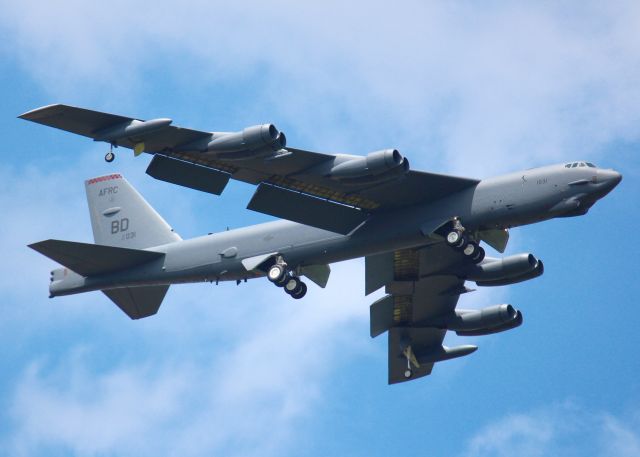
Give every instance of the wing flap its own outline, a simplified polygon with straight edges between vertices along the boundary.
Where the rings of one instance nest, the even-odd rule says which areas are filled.
[[[201,191],[218,195],[222,193],[230,178],[229,174],[221,171],[179,160],[158,154],[156,154],[147,168],[146,173],[156,179]]]
[[[164,256],[164,253],[126,248],[115,247],[84,243],[50,239],[29,245],[29,247],[83,276],[90,276],[109,273],[126,269],[146,263]]]
[[[297,192],[263,183],[259,185],[247,208],[259,212],[286,219],[303,224],[346,235],[368,219],[369,215],[361,210]]]
[[[383,184],[360,190],[356,193],[365,199],[377,202],[381,208],[387,210],[432,202],[476,185],[481,181],[474,179],[412,170],[399,179],[389,181]]]
[[[387,295],[373,303],[370,307],[370,334],[373,339],[398,324],[394,319],[394,315],[395,303],[394,296],[390,295]]]
[[[389,252],[365,257],[365,295],[369,295],[394,280],[393,256],[393,252]]]

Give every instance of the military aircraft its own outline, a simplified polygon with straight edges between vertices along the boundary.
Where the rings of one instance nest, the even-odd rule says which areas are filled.
[[[365,294],[384,288],[387,294],[370,305],[370,333],[373,338],[388,331],[388,383],[400,383],[430,374],[435,363],[475,352],[476,346],[445,347],[442,343],[447,330],[465,336],[488,335],[520,326],[523,314],[507,303],[476,310],[455,309],[460,295],[472,291],[464,283],[471,280],[478,286],[502,286],[541,276],[544,263],[529,252],[500,258],[485,257],[482,241],[503,254],[511,228],[559,217],[584,216],[595,202],[610,192],[623,178],[617,171],[598,168],[588,161],[577,161],[531,169],[482,180],[411,170],[407,159],[393,148],[362,156],[318,153],[287,147],[284,134],[271,124],[249,127],[239,132],[206,132],[173,126],[171,119],[140,120],[63,105],[51,105],[22,114],[21,118],[76,133],[99,141],[154,155],[146,172],[156,179],[219,195],[231,178],[258,186],[247,208],[285,219],[190,239],[184,241],[118,172],[85,181],[95,244],[49,239],[29,246],[66,267],[52,270],[49,289],[51,297],[101,290],[133,320],[156,314],[170,284],[209,281],[243,281],[264,276],[294,299],[302,298],[307,290],[303,276],[323,288],[328,282],[331,263],[365,256]],[[105,157],[108,162],[114,159],[112,148]]]

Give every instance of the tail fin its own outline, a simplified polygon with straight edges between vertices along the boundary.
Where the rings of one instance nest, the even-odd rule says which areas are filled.
[[[87,180],[85,185],[94,237],[96,244],[135,249],[143,249],[181,240],[180,236],[172,230],[166,222],[128,182],[125,178],[118,174],[112,174]]]

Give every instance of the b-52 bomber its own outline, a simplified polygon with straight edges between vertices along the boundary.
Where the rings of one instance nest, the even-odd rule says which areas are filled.
[[[500,258],[486,257],[482,242],[503,254],[511,228],[557,218],[583,215],[622,180],[617,171],[598,168],[588,161],[578,161],[530,169],[488,179],[479,180],[413,170],[397,149],[386,149],[362,156],[318,153],[287,147],[285,135],[271,124],[249,127],[239,132],[206,132],[174,126],[170,119],[141,120],[63,105],[51,105],[22,114],[21,118],[85,136],[112,145],[105,159],[113,161],[113,147],[132,148],[137,156],[144,152],[153,156],[146,171],[151,177],[219,196],[231,178],[258,186],[247,208],[284,219],[186,240],[182,239],[118,172],[85,181],[95,244],[48,239],[29,246],[66,267],[51,271],[50,297],[100,290],[134,320],[156,314],[170,284],[209,281],[244,281],[263,276],[297,300],[308,292],[303,277],[324,288],[329,278],[331,263],[365,256],[365,294],[384,288],[386,294],[370,306],[370,333],[373,338],[388,331],[388,383],[399,383],[431,374],[434,363],[471,354],[478,348],[472,345],[447,347],[442,344],[448,330],[464,336],[488,335],[520,326],[523,314],[507,303],[476,310],[455,308],[460,295],[471,291],[464,283],[471,280],[478,286],[502,286],[541,276],[544,263],[529,252]]]

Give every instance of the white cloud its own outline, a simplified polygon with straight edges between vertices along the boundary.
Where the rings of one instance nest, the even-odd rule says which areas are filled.
[[[482,457],[486,456],[499,457],[516,456],[527,457],[550,456],[557,457],[583,455],[603,457],[608,456],[637,456],[640,449],[640,437],[637,417],[628,416],[617,417],[609,413],[584,409],[571,402],[566,402],[523,413],[513,413],[494,421],[480,429],[469,441],[463,457]]]
[[[602,455],[614,457],[634,457],[640,455],[640,434],[638,431],[639,421],[637,415],[630,420],[622,420],[610,414],[605,414],[602,418],[602,428],[601,447],[603,450]]]
[[[353,288],[353,277],[362,277],[358,263],[336,264],[333,287],[324,291],[312,290],[309,298],[295,303],[270,284],[251,283],[242,288],[220,286],[217,303],[191,308],[191,304],[203,300],[202,294],[180,294],[180,304],[168,302],[157,317],[143,322],[133,332],[120,320],[102,325],[118,327],[125,332],[114,332],[108,348],[101,348],[96,341],[64,352],[61,362],[51,363],[46,359],[34,362],[15,382],[17,388],[12,407],[13,431],[4,451],[14,455],[38,455],[43,449],[60,448],[77,455],[115,454],[122,455],[200,455],[204,452],[231,455],[279,455],[304,437],[294,433],[322,407],[327,375],[347,359],[368,352],[366,334],[356,335],[348,332],[355,322],[367,319],[367,301],[361,295],[362,279]],[[163,329],[171,324],[191,334],[187,345]],[[108,353],[116,360],[102,367],[94,361]],[[144,348],[142,361],[134,361],[139,346]],[[215,343],[219,331],[227,340]],[[173,349],[159,338],[173,341]],[[382,364],[385,354],[375,354]],[[197,324],[200,320],[214,325]]]

